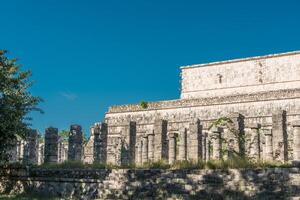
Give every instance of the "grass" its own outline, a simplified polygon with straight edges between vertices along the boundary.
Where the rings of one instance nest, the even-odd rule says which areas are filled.
[[[130,165],[119,166],[108,164],[96,163],[90,164],[86,164],[81,162],[75,161],[67,161],[62,163],[56,164],[43,164],[39,166],[31,166],[32,168],[43,169],[172,169],[231,169],[246,169],[269,168],[273,168],[277,167],[286,168],[292,167],[292,165],[288,163],[261,161],[257,161],[255,162],[245,158],[244,159],[240,158],[235,158],[228,160],[211,160],[206,162],[200,161],[201,162],[185,161],[176,161],[174,164],[170,165],[167,161],[163,160],[152,162],[147,162],[142,165],[128,164]]]
[[[79,161],[65,161],[65,162],[57,164],[43,164],[38,166],[34,166],[34,168],[49,169],[117,169],[121,168],[121,167],[114,165],[98,163],[89,164],[83,163]]]

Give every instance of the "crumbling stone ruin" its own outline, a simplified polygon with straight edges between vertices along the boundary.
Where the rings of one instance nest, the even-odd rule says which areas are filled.
[[[11,163],[20,162],[27,164],[38,164],[40,163],[39,159],[41,156],[39,155],[40,151],[40,147],[39,140],[40,136],[37,130],[29,130],[28,134],[24,137],[26,138],[17,137],[11,149],[8,151],[10,159],[9,159]]]
[[[24,151],[25,152],[24,157],[24,162],[28,164],[37,164],[38,162],[38,157],[39,151],[38,153],[39,147],[39,135],[37,131],[38,130],[31,130],[29,133],[29,134],[26,139],[27,142],[26,143]]]
[[[45,134],[45,139],[44,156],[44,162],[47,163],[57,163],[58,161],[58,140],[59,138],[58,133],[58,129],[56,128],[50,127],[46,129]]]
[[[90,128],[90,137],[88,141],[84,147],[84,162],[90,164],[96,162],[102,163],[106,163],[106,155],[107,149],[106,151],[107,145],[107,131],[106,124],[100,123],[95,123],[95,125]]]
[[[252,160],[289,161],[299,161],[300,144],[299,139],[300,129],[299,125],[300,113],[300,52],[291,52],[287,53],[218,62],[181,67],[181,98],[177,100],[153,102],[149,102],[146,106],[138,104],[115,106],[110,107],[108,113],[104,116],[108,131],[107,140],[107,162],[118,165],[132,163],[140,164],[149,161],[156,161],[164,159],[171,163],[180,160],[188,160],[192,161],[216,159],[227,159],[236,155],[245,156]]]
[[[26,143],[18,142],[17,148],[29,144],[26,153],[29,162],[48,163],[63,162],[67,160],[80,161],[87,163],[99,162],[117,165],[142,164],[146,162],[165,160],[171,164],[177,161],[206,161],[214,159],[230,159],[236,156],[241,156],[253,160],[289,162],[300,162],[300,52],[293,52],[204,64],[185,66],[181,67],[181,96],[179,100],[162,101],[128,105],[114,106],[110,107],[103,123],[97,123],[91,127],[91,133],[89,141],[84,145],[81,125],[71,125],[68,145],[61,142],[56,128],[47,128],[45,134],[45,145],[39,144],[39,155],[36,159],[37,138],[34,133]],[[24,155],[24,148],[15,151],[15,161]]]
[[[80,125],[71,125],[70,130],[69,140],[68,155],[68,160],[75,161],[81,161],[82,157],[83,145],[83,136],[82,129]]]

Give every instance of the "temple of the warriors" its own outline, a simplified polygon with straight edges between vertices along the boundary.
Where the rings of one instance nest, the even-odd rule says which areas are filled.
[[[92,126],[90,138],[86,144],[82,140],[82,131],[80,125],[71,125],[68,145],[60,143],[58,135],[58,130],[54,128],[47,128],[45,135],[45,143],[42,150],[35,151],[32,155],[42,155],[45,159],[37,158],[46,162],[61,162],[65,160],[83,161],[87,163],[98,162],[118,165],[139,164],[154,161],[165,160],[171,164],[177,161],[187,160],[192,161],[205,161],[213,159],[228,159],[237,155],[246,157],[253,160],[276,161],[288,162],[300,161],[300,51],[292,52],[203,64],[190,65],[181,67],[181,92],[180,99],[167,101],[151,102],[146,102],[139,104],[112,106],[105,115],[105,121]],[[39,146],[32,138],[28,146]],[[28,157],[33,160],[32,156]]]
[[[115,106],[110,107],[105,116],[105,121],[108,129],[102,132],[107,135],[107,162],[116,164],[139,163],[164,159],[171,163],[178,160],[190,160],[194,161],[227,158],[235,154],[239,154],[255,160],[266,160],[287,161],[300,160],[300,120],[300,81],[300,51],[292,52],[203,64],[190,65],[181,67],[181,95],[179,100],[149,102],[145,107],[138,104]],[[224,126],[224,123],[216,124],[223,118],[229,118],[231,126]]]

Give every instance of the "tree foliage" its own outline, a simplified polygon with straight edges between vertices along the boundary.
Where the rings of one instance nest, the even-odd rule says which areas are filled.
[[[31,75],[31,71],[22,71],[16,59],[9,59],[6,55],[8,51],[0,50],[0,145],[0,161],[4,162],[8,160],[8,155],[7,151],[14,143],[17,137],[24,137],[28,132],[30,124],[29,123],[31,119],[28,115],[31,111],[36,111],[43,112],[35,106],[42,100],[38,97],[32,96],[28,89],[32,86],[32,82],[29,79]]]

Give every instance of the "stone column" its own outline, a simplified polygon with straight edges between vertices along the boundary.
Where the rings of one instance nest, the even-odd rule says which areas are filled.
[[[300,121],[295,121],[293,124],[293,158],[294,162],[300,163]]]
[[[83,142],[83,138],[82,129],[80,125],[71,125],[70,128],[69,142],[68,155],[68,159],[72,161],[80,161],[82,160]]]
[[[286,115],[285,111],[281,110],[278,110],[272,114],[272,132],[273,138],[272,139],[273,145],[273,154],[274,160],[283,162],[287,160],[287,139],[285,127]]]
[[[198,119],[193,119],[189,124],[189,132],[187,144],[188,153],[187,154],[188,159],[196,162],[200,160],[198,159],[202,159],[202,133],[201,131],[202,127],[200,124],[200,120]]]
[[[24,159],[25,163],[30,164],[38,164],[38,152],[39,142],[38,140],[39,136],[37,130],[30,130],[28,135],[26,139],[27,143],[25,146],[25,157]]]
[[[244,139],[243,139],[245,135],[244,128],[244,115],[243,117],[240,113],[234,112],[229,115],[229,117],[232,121],[233,122],[233,126],[232,128],[238,132],[234,134],[231,133],[230,139],[232,144],[234,144],[233,149],[234,147],[234,152],[240,155],[240,156],[244,156],[245,154],[245,146]]]
[[[132,163],[134,162],[135,154],[136,135],[136,122],[132,121],[130,121],[125,127],[125,135],[126,139],[125,142],[128,143],[128,155],[124,155],[129,159],[125,162],[128,164]]]
[[[57,128],[49,127],[51,128],[47,128],[45,132],[45,139],[44,160],[45,163],[57,163],[58,161],[58,130]]]
[[[206,142],[207,138],[207,132],[203,132],[202,137],[202,160],[205,161],[207,160],[207,152],[206,149],[207,151],[207,146]]]
[[[151,133],[149,134],[148,135],[148,157],[149,161],[154,161],[154,135],[155,134]]]
[[[137,164],[141,165],[142,163],[142,146],[143,142],[141,140],[137,145],[137,155],[136,153],[137,159]]]
[[[259,129],[259,125],[257,124],[248,124],[245,132],[246,146],[246,151],[248,155],[246,156],[254,160],[259,160],[260,158],[260,141],[258,129]]]
[[[146,163],[148,160],[148,137],[146,136],[143,137],[142,150],[142,163]]]
[[[212,130],[211,129],[213,135],[212,136],[212,140],[213,150],[212,157],[214,160],[218,160],[221,159],[222,155],[221,157],[222,146],[221,139],[221,135],[222,129],[219,127],[213,127]]]
[[[94,134],[93,153],[93,158],[95,162],[106,163],[107,159],[107,135],[108,133],[107,128],[107,124],[105,123],[95,123],[93,127]]]
[[[263,129],[263,130],[265,137],[265,151],[264,160],[271,161],[273,160],[273,150],[272,133],[272,129]]]
[[[169,164],[173,164],[176,160],[176,134],[174,133],[169,133],[169,147],[168,151],[169,155]]]
[[[206,161],[209,161],[211,159],[211,155],[210,146],[211,144],[208,132],[206,134]]]
[[[187,159],[187,139],[186,130],[185,128],[182,128],[179,130],[179,134],[178,138],[179,136],[178,153],[178,160],[181,160],[182,161]]]
[[[167,121],[165,120],[160,119],[156,119],[154,123],[154,160],[157,161],[164,159],[167,159],[168,155],[168,151],[167,146],[168,148],[167,133]]]

